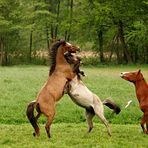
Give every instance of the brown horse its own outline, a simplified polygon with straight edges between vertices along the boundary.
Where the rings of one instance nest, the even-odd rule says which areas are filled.
[[[32,102],[28,105],[26,113],[28,118],[32,125],[35,131],[36,132],[32,134],[35,136],[39,136],[39,128],[37,124],[37,119],[41,116],[39,115],[44,114],[47,118],[47,122],[45,128],[48,136],[50,139],[50,127],[54,117],[55,113],[55,109],[56,103],[63,95],[63,93],[64,87],[67,81],[72,79],[73,77],[74,79],[75,74],[69,63],[68,64],[64,56],[64,53],[68,51],[69,52],[75,52],[79,50],[79,48],[64,41],[56,41],[58,42],[54,43],[51,49],[51,56],[50,54],[51,60],[51,70],[50,70],[52,73],[48,78],[46,82],[39,93],[35,101]],[[36,117],[34,115],[34,109],[35,107],[38,113]]]
[[[142,119],[141,122],[141,126],[143,130],[144,133],[148,134],[148,85],[145,80],[141,72],[141,70],[140,70],[136,72],[122,72],[121,74],[121,78],[122,78],[128,81],[133,83],[135,85],[136,91],[136,95],[139,102],[140,109],[141,109],[144,114]],[[144,126],[146,122],[146,130]]]

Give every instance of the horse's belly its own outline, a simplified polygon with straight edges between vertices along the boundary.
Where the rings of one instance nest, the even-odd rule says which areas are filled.
[[[83,88],[84,89],[79,88],[77,89],[73,90],[75,91],[70,91],[70,93],[69,93],[72,100],[77,104],[83,107],[89,107],[93,105],[93,97],[92,93],[88,91]]]

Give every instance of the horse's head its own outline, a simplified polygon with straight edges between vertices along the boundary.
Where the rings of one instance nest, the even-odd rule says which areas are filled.
[[[81,63],[81,58],[75,55],[76,54],[71,54],[70,52],[66,52],[64,55],[65,58],[69,64],[75,64],[73,65],[80,63]]]
[[[64,52],[68,52],[66,51],[73,53],[77,53],[75,52],[80,51],[80,47],[75,45],[71,44],[70,43],[65,41],[64,43],[63,41],[62,47],[63,45]]]
[[[78,77],[80,77],[80,73],[82,76],[86,76],[85,75],[83,71],[80,71],[79,66],[80,68],[80,64],[83,62],[81,62],[81,58],[75,55],[76,54],[72,54],[69,52],[67,52],[64,54],[65,58],[69,64],[73,65],[73,68]]]
[[[135,82],[143,79],[143,74],[142,76],[141,70],[139,70],[135,72],[121,72],[121,73],[120,77],[128,81],[135,83]]]

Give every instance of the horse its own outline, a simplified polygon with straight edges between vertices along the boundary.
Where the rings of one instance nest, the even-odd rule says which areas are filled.
[[[93,123],[92,120],[95,114],[96,115],[103,121],[103,122],[107,128],[108,134],[110,137],[111,135],[111,133],[108,121],[106,119],[104,116],[104,110],[103,105],[105,105],[109,107],[111,110],[112,108],[117,115],[120,111],[121,110],[119,106],[114,103],[114,102],[109,99],[106,99],[102,102],[98,96],[88,89],[84,83],[82,81],[81,76],[85,76],[84,72],[82,70],[81,72],[78,65],[77,67],[76,74],[77,74],[72,80],[68,82],[67,90],[68,94],[74,103],[75,103],[79,106],[85,108],[86,114],[86,119],[89,127],[88,132],[92,132],[91,131],[93,127]],[[74,61],[77,61],[73,59],[76,57],[74,57],[70,55],[65,57],[70,64],[74,63]],[[77,58],[79,61],[80,61],[80,58]],[[80,62],[79,63],[80,66]]]
[[[64,56],[64,55],[67,51],[70,52],[74,53],[80,50],[80,48],[67,42],[63,41],[57,41],[52,45],[51,50],[50,56],[51,60],[51,67],[50,72],[52,73],[48,78],[44,85],[41,89],[37,96],[36,100],[31,102],[27,107],[27,109],[26,113],[29,120],[33,127],[35,132],[32,134],[35,136],[39,136],[40,132],[40,130],[38,126],[37,121],[41,114],[44,114],[47,118],[47,122],[45,127],[47,134],[47,135],[49,138],[51,137],[50,132],[50,127],[54,118],[56,102],[59,101],[64,94],[63,92],[66,82],[74,78],[75,74],[74,70],[66,60]],[[34,116],[34,109],[36,109],[38,115]]]
[[[146,134],[148,134],[148,84],[147,84],[145,79],[144,78],[142,72],[141,74],[141,70],[137,70],[139,71],[131,72],[121,72],[121,78],[125,79],[126,80],[133,83],[135,85],[136,95],[139,102],[139,106],[142,112],[143,112],[143,116],[141,120],[141,124],[140,122],[143,132]],[[144,126],[146,122],[146,130]]]

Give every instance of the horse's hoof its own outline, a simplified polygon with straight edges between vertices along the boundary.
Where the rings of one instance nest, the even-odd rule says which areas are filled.
[[[34,131],[33,136],[35,137],[39,137],[41,135],[39,133],[35,133]]]

